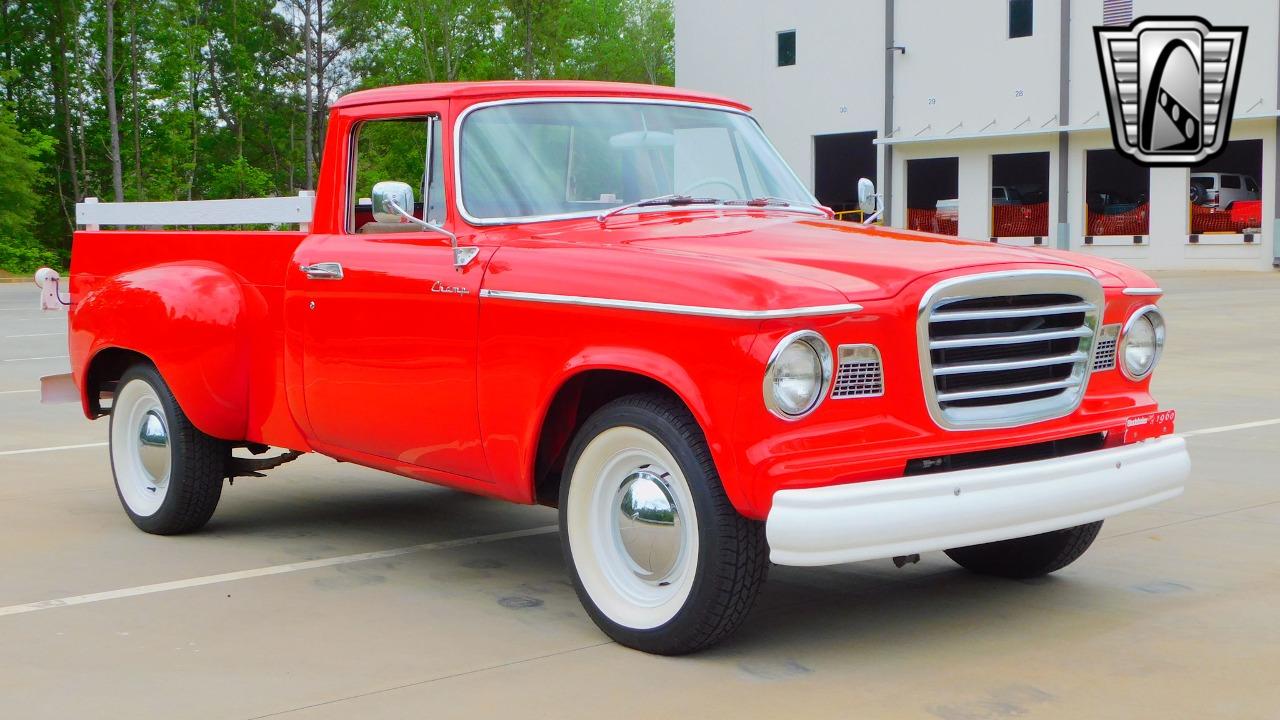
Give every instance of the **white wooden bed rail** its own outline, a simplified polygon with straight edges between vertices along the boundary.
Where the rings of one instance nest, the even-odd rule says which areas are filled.
[[[301,191],[297,197],[183,201],[102,203],[91,197],[76,205],[76,224],[87,230],[97,230],[103,225],[129,226],[287,224],[297,224],[300,230],[309,232],[315,204],[315,191]]]

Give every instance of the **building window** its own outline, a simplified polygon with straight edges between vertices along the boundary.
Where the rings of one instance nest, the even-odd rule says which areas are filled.
[[[796,30],[789,30],[777,33],[777,64],[779,67],[796,65]]]
[[[1032,0],[1009,0],[1009,39],[1032,36],[1033,18]]]
[[[1050,168],[1050,156],[1048,152],[992,155],[992,238],[1017,237],[1048,237],[1048,188]]]
[[[907,160],[906,166],[907,204],[907,229],[922,231],[954,236],[958,235],[959,203],[958,198],[958,157]]]
[[[1114,149],[1087,150],[1085,171],[1086,195],[1086,236],[1144,236],[1149,234],[1149,214],[1150,172],[1148,168],[1138,165]]]
[[[1261,232],[1262,197],[1261,192],[1263,145],[1261,140],[1229,141],[1222,152],[1212,159],[1191,168],[1189,175],[1189,195],[1190,205],[1189,232],[1194,235],[1219,233],[1240,234]]]

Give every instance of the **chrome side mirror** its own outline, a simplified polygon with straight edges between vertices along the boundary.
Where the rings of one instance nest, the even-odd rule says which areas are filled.
[[[414,196],[412,188],[406,183],[395,181],[381,181],[374,185],[371,192],[373,216],[376,221],[389,223],[406,222],[412,223],[426,230],[444,235],[450,238],[453,252],[455,269],[461,270],[475,258],[479,251],[479,247],[459,247],[457,236],[445,228],[417,218],[413,216]]]
[[[874,182],[869,179],[864,177],[859,179],[857,185],[857,195],[859,208],[864,214],[868,215],[876,212],[876,191]]]
[[[883,209],[881,195],[877,193],[874,183],[869,178],[860,178],[857,187],[859,209],[863,212],[863,223],[871,224],[879,220]]]
[[[406,183],[395,181],[384,181],[374,184],[372,191],[372,213],[375,220],[380,223],[398,223],[408,219],[412,221],[412,212],[414,205],[414,193],[412,187]]]

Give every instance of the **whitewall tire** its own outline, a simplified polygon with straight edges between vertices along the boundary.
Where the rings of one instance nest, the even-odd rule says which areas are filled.
[[[594,413],[578,432],[569,451],[559,493],[562,542],[576,590],[590,616],[605,633],[622,644],[650,652],[670,654],[690,653],[719,641],[739,625],[751,607],[768,565],[762,524],[740,516],[726,498],[699,427],[682,403],[663,395],[635,395],[611,402]]]
[[[118,383],[112,401],[110,427],[110,457],[118,496],[127,514],[137,527],[149,533],[176,534],[198,529],[209,520],[219,500],[229,451],[228,443],[202,433],[192,425],[159,374],[152,366],[140,364],[127,370]]]

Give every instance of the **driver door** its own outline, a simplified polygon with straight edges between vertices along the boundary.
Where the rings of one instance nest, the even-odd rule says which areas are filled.
[[[370,455],[400,463],[480,479],[487,477],[477,418],[475,361],[479,286],[492,250],[486,249],[461,270],[455,268],[450,238],[412,224],[374,221],[369,203],[372,184],[385,180],[402,181],[415,188],[414,216],[449,228],[455,220],[447,214],[440,111],[415,116],[360,121],[350,128],[350,168],[347,180],[345,227],[338,233],[311,235],[297,248],[288,283],[302,301],[293,304],[302,314],[302,368],[306,416],[317,446],[338,457]]]

